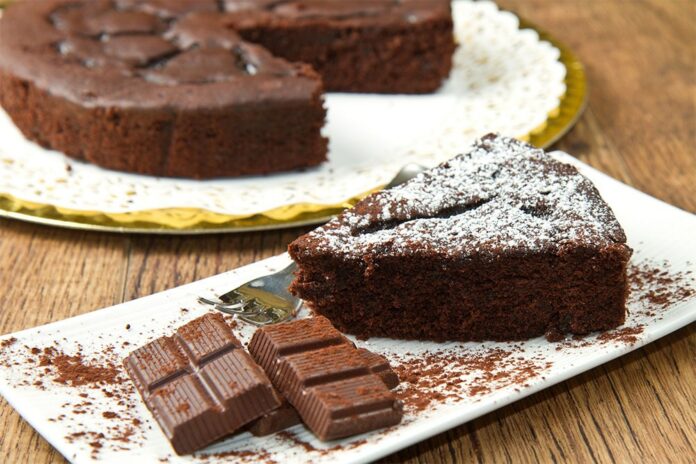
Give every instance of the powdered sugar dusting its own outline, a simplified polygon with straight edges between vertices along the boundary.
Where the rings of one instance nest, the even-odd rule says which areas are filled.
[[[357,257],[371,251],[394,254],[435,253],[442,255],[489,255],[502,252],[558,251],[568,246],[580,245],[594,249],[625,241],[625,236],[613,213],[590,182],[573,167],[555,160],[541,150],[515,139],[494,135],[489,135],[477,141],[468,153],[460,155],[400,186],[374,194],[361,202],[352,209],[307,236],[319,251],[329,251],[349,257]]]

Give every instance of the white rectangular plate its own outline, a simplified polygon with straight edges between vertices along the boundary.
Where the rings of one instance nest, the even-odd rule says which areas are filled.
[[[438,343],[376,339],[357,343],[387,356],[397,366],[411,360],[426,360],[418,387],[403,381],[399,391],[406,402],[406,414],[401,425],[339,442],[321,443],[300,425],[287,433],[258,439],[245,432],[213,445],[196,456],[177,457],[127,380],[117,385],[67,385],[57,382],[60,366],[37,367],[41,354],[31,348],[53,347],[69,355],[80,351],[88,364],[96,365],[111,361],[116,367],[131,350],[204,313],[207,309],[196,302],[196,297],[223,293],[239,284],[287,264],[288,256],[282,255],[174,289],[98,311],[3,337],[0,346],[0,393],[47,440],[71,462],[87,462],[94,459],[112,462],[214,462],[231,458],[243,462],[335,462],[356,463],[374,460],[482,415],[622,355],[682,327],[696,319],[696,293],[683,290],[685,286],[693,289],[696,257],[696,218],[620,183],[565,154],[554,153],[560,159],[575,165],[596,184],[624,227],[634,251],[633,264],[668,268],[678,282],[662,282],[668,287],[656,290],[668,294],[680,285],[683,292],[659,307],[659,298],[652,298],[645,287],[632,292],[626,325],[610,334],[552,344],[541,338],[518,343]],[[445,391],[444,397],[420,411],[414,407],[414,392]],[[239,322],[239,336],[246,342],[254,329]],[[445,367],[445,375],[436,368],[428,372],[427,361]],[[439,384],[443,379],[453,381],[446,391]]]

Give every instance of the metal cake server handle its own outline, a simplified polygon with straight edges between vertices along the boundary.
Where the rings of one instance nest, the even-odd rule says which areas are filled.
[[[289,293],[288,288],[293,279],[296,268],[294,261],[286,267],[273,273],[251,280],[236,288],[219,296],[217,300],[199,297],[197,301],[211,306],[218,310],[228,314],[236,315],[242,320],[257,326],[262,326],[282,322],[294,317],[302,305],[302,300]],[[412,163],[404,166],[385,187],[385,190],[406,182],[426,169],[426,167]]]

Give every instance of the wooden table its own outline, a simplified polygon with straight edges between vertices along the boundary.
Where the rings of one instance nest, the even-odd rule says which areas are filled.
[[[590,105],[578,125],[557,146],[616,178],[662,200],[692,212],[696,211],[696,2],[688,0],[622,1],[584,0],[500,0],[502,6],[522,14],[572,47],[587,66],[590,88]],[[389,457],[386,461],[427,462],[497,462],[546,461],[693,462],[696,458],[696,333],[692,325],[622,358]],[[116,235],[62,230],[0,219],[0,302],[0,333],[6,333],[73,316],[200,279],[284,251],[287,243],[304,231],[299,229],[265,233],[182,238]],[[3,401],[0,407],[0,462],[63,462],[62,458]]]

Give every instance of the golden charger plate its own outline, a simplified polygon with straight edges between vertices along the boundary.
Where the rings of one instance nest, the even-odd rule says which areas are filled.
[[[52,205],[26,201],[8,194],[0,193],[0,216],[36,223],[60,227],[85,230],[128,233],[189,234],[244,232],[268,230],[303,226],[322,223],[354,204],[381,186],[340,203],[328,205],[324,204],[298,203],[277,208],[251,215],[239,216],[224,214],[196,208],[174,208],[145,210],[121,213],[67,209]],[[566,89],[558,107],[550,113],[544,123],[527,134],[519,137],[541,148],[546,148],[563,136],[576,122],[585,108],[587,96],[586,75],[582,64],[568,47],[527,21],[520,19],[520,29],[532,29],[538,33],[540,39],[551,44],[560,51],[560,61],[566,69],[565,83]]]

